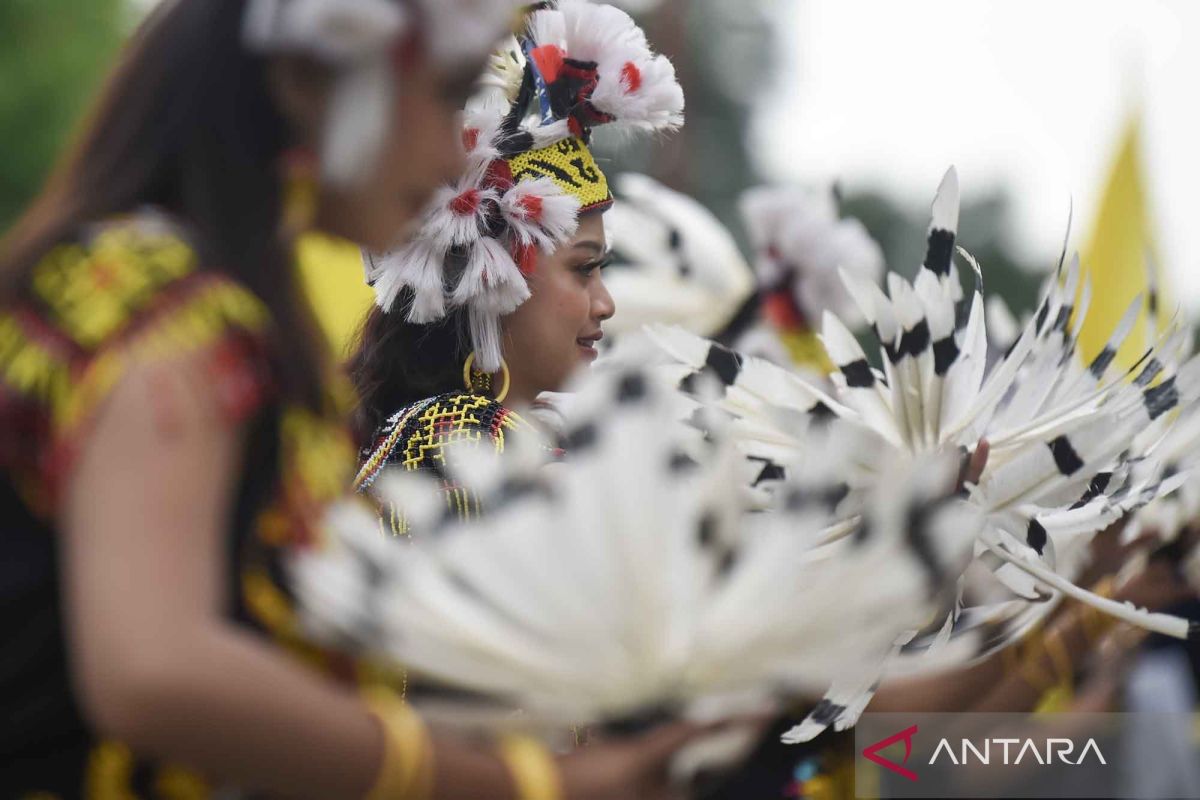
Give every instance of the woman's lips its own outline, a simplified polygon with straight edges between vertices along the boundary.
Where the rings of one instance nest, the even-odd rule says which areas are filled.
[[[582,356],[589,360],[594,360],[599,355],[595,345],[599,341],[599,337],[593,338],[577,338],[576,342]]]

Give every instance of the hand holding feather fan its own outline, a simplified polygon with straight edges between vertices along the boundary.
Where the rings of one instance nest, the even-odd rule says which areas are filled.
[[[469,523],[445,516],[434,492],[404,474],[380,487],[405,509],[418,533],[412,541],[384,538],[370,512],[343,508],[332,521],[333,540],[325,551],[300,556],[294,564],[300,599],[311,630],[323,638],[373,653],[457,694],[424,710],[496,724],[513,724],[512,711],[519,708],[527,725],[610,724],[667,716],[721,717],[758,709],[776,699],[824,692],[834,677],[868,663],[875,670],[897,640],[924,625],[970,557],[980,517],[970,505],[950,496],[957,459],[930,456],[916,472],[906,463],[884,469],[892,483],[865,496],[862,519],[854,534],[828,543],[820,535],[844,489],[841,472],[873,443],[849,425],[813,431],[811,447],[830,456],[796,467],[784,482],[769,513],[746,514],[738,500],[745,462],[717,432],[698,455],[690,430],[673,423],[672,397],[639,368],[623,368],[590,375],[576,397],[566,462],[547,469],[536,454],[518,451],[497,460],[480,455],[457,464],[456,473],[478,490],[484,514]]]
[[[1178,487],[1182,476],[1165,477],[1155,455],[1160,438],[1139,433],[1169,430],[1179,409],[1191,406],[1200,392],[1200,361],[1179,362],[1181,334],[1171,328],[1155,340],[1133,369],[1114,368],[1114,354],[1131,329],[1141,302],[1135,299],[1103,351],[1086,366],[1076,358],[1076,343],[1090,296],[1090,286],[1079,287],[1079,261],[1061,258],[1036,313],[1001,360],[988,370],[981,268],[962,250],[974,273],[974,291],[965,299],[953,260],[958,213],[958,176],[950,169],[935,198],[926,257],[913,284],[893,273],[887,276],[888,295],[872,283],[843,272],[845,284],[880,343],[880,368],[875,368],[839,316],[825,312],[822,337],[835,369],[833,394],[801,376],[674,329],[651,330],[667,359],[659,375],[682,389],[693,407],[716,407],[735,418],[732,425],[744,453],[762,468],[752,483],[766,487],[804,456],[806,431],[832,416],[872,433],[882,451],[903,459],[972,448],[982,438],[990,443],[990,456],[978,484],[970,488],[971,501],[988,517],[977,555],[983,573],[1010,601],[975,607],[969,592],[907,650],[922,653],[968,631],[980,635],[980,653],[1016,639],[1054,606],[1046,600],[1066,593],[1124,619],[1172,636],[1185,637],[1192,628],[1186,620],[1142,612],[1095,596],[1070,583],[1083,560],[1091,535],[1125,514]],[[868,457],[844,473],[849,491],[837,510],[842,521],[825,532],[831,540],[852,530],[861,508],[859,495],[882,484],[874,460]],[[856,679],[834,689],[830,703],[837,713],[820,714],[796,736],[806,739],[830,721],[846,727],[864,703],[862,681]],[[722,388],[714,397],[693,391],[696,375],[712,375]]]

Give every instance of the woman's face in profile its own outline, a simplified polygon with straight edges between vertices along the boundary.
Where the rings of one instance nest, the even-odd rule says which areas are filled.
[[[602,214],[583,215],[575,236],[554,252],[540,254],[534,272],[528,276],[531,297],[503,320],[504,354],[515,384],[540,392],[560,390],[574,371],[595,360],[604,322],[614,314],[615,306],[603,282],[602,270],[607,258],[607,251]]]

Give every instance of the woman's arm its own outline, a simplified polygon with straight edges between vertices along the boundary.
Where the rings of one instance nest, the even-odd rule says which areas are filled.
[[[179,760],[225,780],[292,796],[355,797],[364,795],[376,772],[383,748],[381,731],[355,697],[287,659],[260,640],[224,621],[222,604],[229,585],[227,551],[232,502],[241,468],[242,433],[222,417],[210,387],[204,385],[204,353],[134,368],[114,390],[85,441],[62,506],[64,590],[75,679],[86,711],[103,733],[122,739],[140,753]]]
[[[224,782],[290,797],[361,798],[375,781],[384,752],[383,731],[356,695],[295,663],[265,641],[225,621],[222,607],[230,566],[226,561],[228,528],[241,463],[242,433],[221,417],[199,355],[135,367],[114,390],[85,440],[61,508],[63,582],[74,677],[87,715],[103,733],[126,742],[137,752],[184,763]],[[666,797],[666,765],[673,753],[702,730],[678,724],[653,731],[640,739],[590,748],[560,760],[563,785],[571,798]],[[439,735],[435,739],[435,798],[512,798],[515,792],[507,768],[490,745]]]

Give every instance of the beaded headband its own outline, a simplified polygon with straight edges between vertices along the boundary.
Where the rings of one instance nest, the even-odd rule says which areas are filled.
[[[487,372],[500,369],[500,317],[513,311],[530,296],[526,278],[534,269],[538,252],[552,252],[576,233],[580,213],[605,210],[612,202],[608,182],[589,150],[591,131],[601,125],[633,132],[664,132],[683,124],[683,94],[669,60],[652,52],[643,32],[625,12],[611,6],[575,0],[563,0],[556,5],[544,4],[529,15],[524,33],[492,59],[482,92],[466,109],[463,140],[468,166],[463,178],[437,192],[425,214],[421,229],[409,243],[387,254],[365,254],[368,280],[374,285],[379,306],[389,312],[403,299],[408,320],[428,324],[444,317],[447,307],[466,308],[478,366]]]

